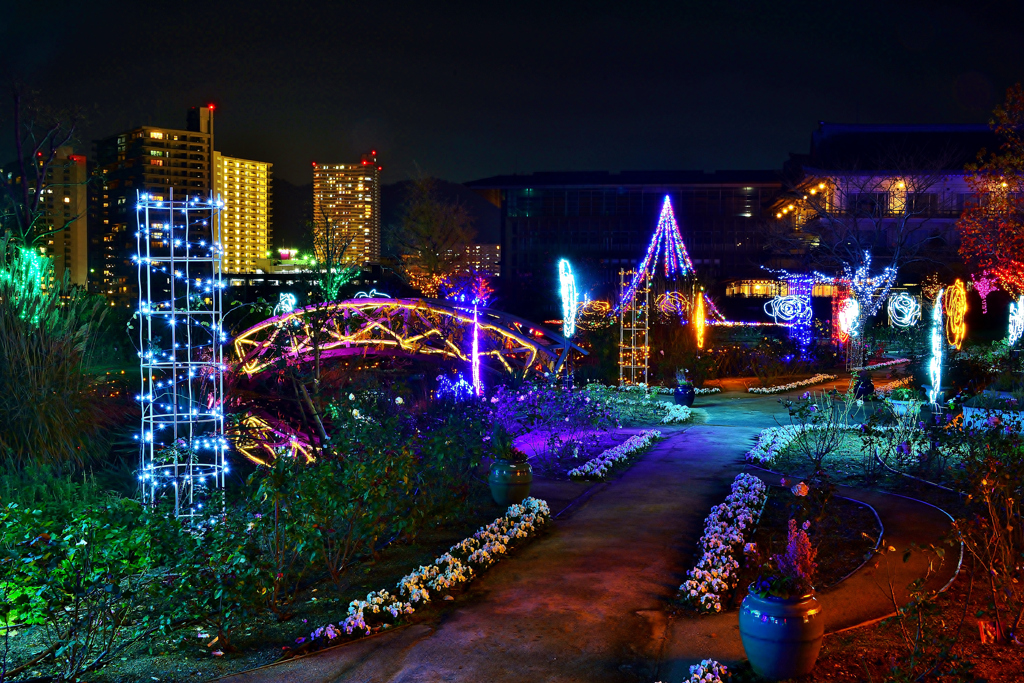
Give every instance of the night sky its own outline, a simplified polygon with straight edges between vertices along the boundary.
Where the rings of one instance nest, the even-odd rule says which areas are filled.
[[[387,183],[423,173],[459,182],[498,174],[552,170],[590,170],[779,168],[790,151],[806,151],[818,120],[870,123],[984,123],[1007,86],[1024,78],[1024,2],[812,2],[616,3],[609,10],[593,3],[442,3],[339,0],[335,2],[53,2],[0,0],[0,57],[5,89],[16,79],[54,106],[82,108],[88,119],[81,136],[90,155],[91,140],[142,124],[183,128],[186,108],[210,102],[217,104],[217,148],[226,154],[273,162],[276,176],[300,185],[311,181],[311,162],[352,162],[371,147],[378,150]],[[5,92],[0,113],[0,161],[11,158],[10,104]]]

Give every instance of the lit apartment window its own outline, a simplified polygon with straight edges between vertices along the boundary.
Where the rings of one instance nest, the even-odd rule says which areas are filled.
[[[150,137],[154,139],[163,139],[164,137],[164,133],[157,131],[150,131]]]

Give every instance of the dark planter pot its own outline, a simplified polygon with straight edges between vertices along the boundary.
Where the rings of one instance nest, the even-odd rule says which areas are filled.
[[[677,387],[674,391],[674,400],[677,405],[683,405],[689,408],[694,402],[696,394],[693,386],[684,386],[682,387]]]
[[[875,388],[872,381],[870,379],[866,380],[859,380],[855,387],[855,398],[862,399],[874,394]]]
[[[824,630],[824,622],[820,605],[812,594],[800,598],[784,599],[772,597],[762,598],[750,592],[741,605],[739,616],[739,628],[743,645],[753,670],[761,676],[776,680],[791,678],[809,674],[813,669],[821,647]]]
[[[499,506],[506,507],[513,504],[521,503],[529,495],[533,478],[531,465],[525,462],[521,463],[515,463],[504,460],[494,460],[491,465],[488,476],[488,481],[492,497]]]

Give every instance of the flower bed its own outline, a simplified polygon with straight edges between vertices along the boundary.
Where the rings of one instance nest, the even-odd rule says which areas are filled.
[[[609,449],[575,469],[569,471],[569,476],[577,479],[590,478],[602,479],[607,476],[616,463],[622,462],[648,448],[657,440],[661,438],[661,433],[656,430],[646,430],[631,437],[621,444]]]
[[[696,395],[706,395],[710,394],[719,393],[723,390],[718,386],[713,386],[711,387],[707,387],[695,388]]]
[[[702,555],[697,565],[687,573],[687,579],[680,587],[681,597],[699,611],[706,613],[720,612],[722,608],[722,595],[736,587],[739,565],[736,555],[743,548],[744,532],[756,525],[767,499],[767,486],[755,476],[742,473],[734,479],[731,492],[722,504],[715,506],[705,521],[704,533],[699,544]]]
[[[903,358],[898,358],[882,362],[853,368],[853,371],[870,370],[893,366],[902,364],[909,363],[911,359]]]
[[[804,427],[800,425],[786,425],[782,426],[770,427],[761,431],[753,448],[745,454],[746,460],[760,464],[770,465],[781,451],[793,441]]]
[[[884,398],[893,391],[898,388],[909,386],[913,379],[912,375],[904,378],[898,379],[881,385],[874,390],[877,397]]]
[[[818,374],[808,379],[777,386],[767,387],[749,387],[747,392],[761,394],[770,394],[779,393],[802,387],[838,379],[838,375]]]
[[[649,424],[653,422],[659,422],[663,424],[675,424],[687,421],[691,416],[689,408],[658,400],[654,391],[645,385],[640,385],[616,388],[594,383],[586,386],[584,391],[599,401],[603,402],[616,412],[620,423]]]
[[[399,581],[394,594],[386,590],[375,591],[368,594],[365,600],[355,600],[350,603],[346,618],[340,625],[328,624],[314,630],[308,638],[297,638],[297,646],[312,641],[312,646],[328,646],[343,635],[358,636],[389,627],[403,615],[413,614],[416,604],[430,602],[430,591],[451,589],[472,580],[476,570],[487,568],[507,553],[510,545],[535,533],[538,527],[550,519],[550,511],[546,501],[528,497],[523,503],[510,506],[505,514],[454,546],[431,565],[422,566]]]
[[[667,404],[668,406],[665,415],[660,422],[663,424],[676,424],[688,421],[692,416],[691,409],[685,405]]]

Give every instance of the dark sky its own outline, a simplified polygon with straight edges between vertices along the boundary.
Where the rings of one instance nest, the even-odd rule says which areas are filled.
[[[378,149],[388,183],[423,172],[459,182],[501,173],[564,170],[779,168],[790,151],[806,151],[817,121],[917,123],[984,122],[1008,85],[1024,78],[1024,3],[966,2],[768,2],[636,3],[504,2],[441,3],[336,0],[332,2],[137,2],[0,0],[0,61],[6,88],[13,79],[27,85],[53,106],[80,106],[89,118],[82,137],[86,142],[140,124],[183,127],[187,107],[213,101],[217,106],[217,147],[226,154],[274,162],[276,175],[298,184],[311,181],[311,162],[350,162],[371,147]],[[5,96],[0,113],[0,158],[10,158],[10,105]]]

